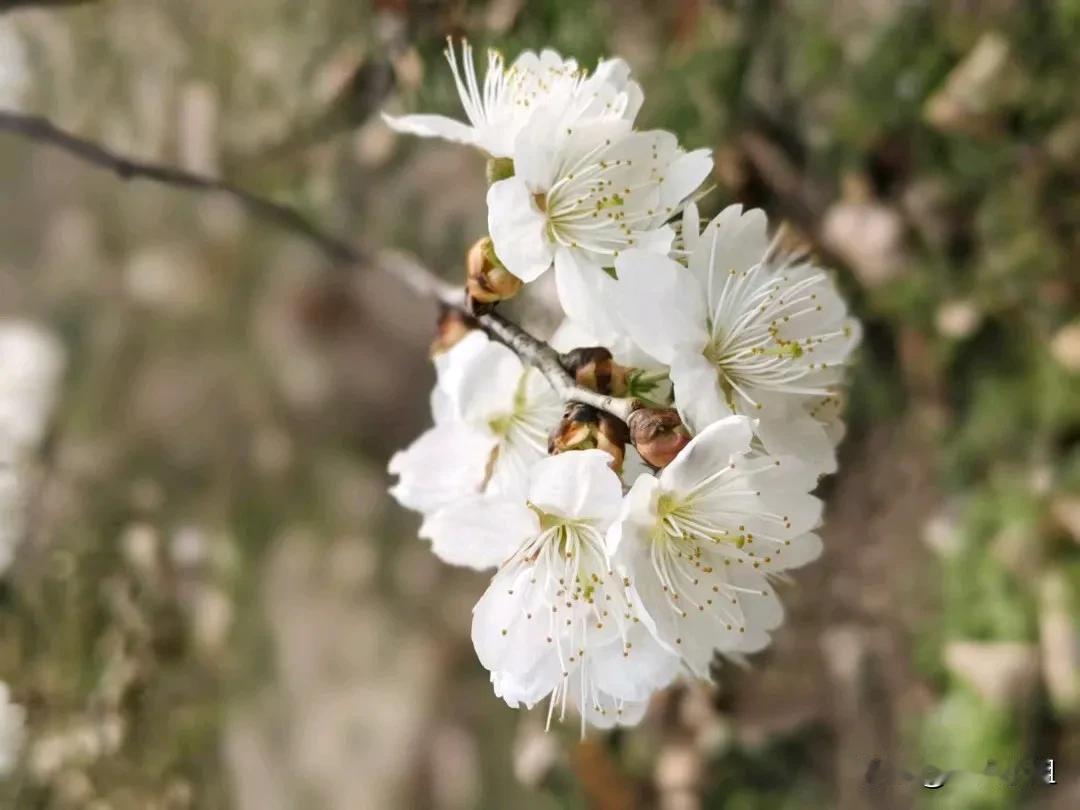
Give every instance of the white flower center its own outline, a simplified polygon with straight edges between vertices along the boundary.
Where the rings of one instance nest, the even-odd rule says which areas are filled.
[[[702,354],[717,368],[721,385],[734,409],[736,392],[755,409],[763,407],[748,392],[748,388],[796,394],[829,396],[829,389],[805,380],[815,371],[828,368],[828,362],[812,362],[814,348],[827,341],[851,336],[849,327],[831,328],[831,324],[813,323],[821,320],[822,307],[815,288],[827,278],[823,273],[812,274],[793,282],[785,275],[769,270],[765,264],[759,264],[744,272],[728,271],[715,307],[708,320],[710,339]],[[799,325],[800,336],[787,337],[794,322]]]
[[[530,447],[542,454],[547,454],[547,434],[558,417],[560,406],[554,394],[546,385],[538,390],[535,386],[530,393],[530,383],[536,379],[532,376],[537,373],[531,369],[527,369],[521,377],[509,412],[491,417],[488,421],[488,426],[500,440],[500,444],[513,444]]]
[[[504,571],[529,572],[528,577],[516,576],[517,587],[529,589],[521,594],[524,604],[533,604],[528,591],[539,588],[543,616],[525,615],[527,621],[547,621],[546,643],[555,646],[563,677],[552,694],[548,714],[549,725],[556,705],[560,705],[560,719],[564,719],[569,688],[578,689],[582,715],[587,706],[604,715],[606,711],[589,673],[587,655],[591,643],[609,643],[614,637],[622,636],[624,655],[629,655],[630,645],[626,640],[629,625],[638,621],[628,596],[629,581],[618,579],[610,568],[604,545],[604,536],[591,521],[570,519],[530,505],[540,518],[541,531],[504,563]],[[575,669],[580,681],[572,685],[569,674]],[[616,711],[621,713],[621,702],[616,701]]]
[[[651,149],[643,143],[637,155],[614,157],[612,141],[608,138],[565,167],[549,189],[537,195],[537,207],[547,215],[548,236],[552,241],[565,247],[579,248],[606,256],[617,257],[621,251],[639,244],[641,232],[654,229],[660,219],[666,219],[676,211],[672,206],[658,211],[659,189],[663,179],[663,164],[658,155],[656,141]]]
[[[720,614],[729,630],[745,631],[738,600],[720,569],[733,564],[744,564],[747,556],[740,551],[749,538],[745,532],[733,533],[720,523],[695,509],[691,501],[679,501],[669,495],[661,496],[656,524],[650,546],[650,561],[671,609],[682,618],[686,618],[689,610],[712,610]],[[676,638],[676,644],[681,644],[681,638]]]
[[[730,632],[746,633],[745,623],[739,601],[739,593],[762,595],[760,591],[733,585],[727,575],[728,569],[739,566],[758,568],[769,563],[790,541],[778,533],[747,530],[751,517],[766,520],[787,530],[791,525],[788,517],[752,509],[746,500],[759,496],[760,492],[752,488],[754,475],[775,465],[775,460],[755,460],[743,467],[732,463],[698,483],[690,492],[683,495],[665,493],[659,496],[656,518],[649,549],[650,561],[671,610],[684,620],[693,611],[714,613]],[[675,638],[675,644],[682,644],[682,638]]]

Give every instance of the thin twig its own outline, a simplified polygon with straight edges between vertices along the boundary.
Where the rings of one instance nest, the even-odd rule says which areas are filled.
[[[637,400],[604,395],[577,385],[573,377],[563,366],[558,353],[547,343],[540,340],[495,312],[477,316],[478,321],[488,334],[508,346],[525,362],[539,370],[564,401],[574,401],[586,404],[608,413],[625,422],[633,411],[641,406]]]
[[[437,276],[414,256],[403,251],[386,249],[379,252],[375,259],[375,265],[381,270],[394,277],[421,296],[432,298],[445,306],[468,315],[465,303],[464,290],[449,283]]]
[[[112,172],[124,180],[143,179],[174,187],[225,195],[237,201],[250,213],[262,219],[270,221],[311,241],[338,266],[360,264],[370,259],[365,250],[324,232],[296,209],[259,196],[224,181],[171,166],[152,163],[119,155],[102,146],[64,131],[43,117],[0,110],[0,130],[20,135],[38,143],[52,145],[85,162]]]
[[[253,216],[263,219],[312,242],[336,266],[373,265],[395,277],[415,292],[470,315],[462,290],[439,278],[414,257],[401,251],[384,250],[373,256],[366,250],[327,233],[294,208],[259,196],[225,181],[173,167],[134,159],[117,154],[100,145],[64,131],[43,117],[0,110],[0,131],[8,131],[35,142],[54,146],[87,163],[112,172],[123,180],[142,179],[168,186],[206,193],[219,193],[236,200]],[[538,369],[563,399],[591,405],[624,421],[640,405],[636,400],[606,396],[577,385],[553,348],[497,313],[473,315],[486,333],[514,351],[524,362]]]

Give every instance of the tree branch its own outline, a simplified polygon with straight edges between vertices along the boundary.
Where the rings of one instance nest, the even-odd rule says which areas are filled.
[[[54,146],[87,163],[112,172],[122,180],[142,179],[173,187],[228,196],[240,204],[250,213],[310,240],[337,265],[360,264],[370,259],[366,252],[351,244],[324,232],[294,208],[259,196],[219,179],[205,176],[170,166],[147,162],[118,155],[102,146],[64,131],[43,117],[0,110],[0,131],[8,131],[35,142]]]
[[[463,290],[441,279],[410,255],[400,251],[384,250],[375,255],[360,247],[325,232],[293,207],[261,197],[226,181],[165,165],[138,160],[117,154],[100,145],[64,131],[44,117],[0,110],[0,129],[42,144],[53,146],[84,162],[113,173],[123,180],[139,179],[197,192],[222,194],[236,200],[250,215],[272,223],[311,242],[337,267],[371,264],[393,276],[420,295],[433,298],[445,306],[473,316],[488,335],[509,347],[527,364],[537,368],[565,401],[582,402],[606,412],[625,422],[639,405],[636,400],[606,396],[578,385],[562,363],[558,353],[550,346],[497,313],[476,314],[469,311]]]
[[[497,313],[492,313],[476,316],[482,327],[490,335],[506,345],[528,364],[538,369],[564,401],[574,401],[586,404],[608,413],[625,422],[633,411],[642,406],[637,400],[604,395],[577,385],[573,377],[562,364],[558,353],[546,342],[541,341]]]

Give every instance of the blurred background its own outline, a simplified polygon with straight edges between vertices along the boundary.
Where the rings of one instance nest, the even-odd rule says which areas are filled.
[[[439,564],[415,533],[419,521],[386,498],[386,459],[428,425],[434,307],[373,270],[333,268],[310,244],[249,216],[231,200],[118,178],[22,138],[0,133],[0,366],[0,399],[28,368],[44,378],[14,417],[26,426],[0,562],[0,677],[25,713],[24,743],[0,788],[2,808],[314,810],[521,808],[800,810],[823,808],[1080,808],[1080,144],[1080,1],[1076,0],[595,0],[157,0],[0,0],[0,108],[34,112],[119,152],[215,175],[297,207],[327,230],[369,247],[406,247],[452,279],[485,224],[483,159],[462,147],[395,137],[372,110],[460,112],[441,51],[448,34],[507,52],[551,46],[591,67],[602,54],[625,57],[647,92],[640,125],[673,129],[688,148],[712,147],[717,162],[705,214],[734,201],[764,207],[834,268],[867,332],[852,379],[840,472],[820,488],[828,502],[825,556],[782,588],[789,621],[749,669],[718,665],[716,685],[680,686],[658,696],[641,728],[579,741],[575,724],[543,734],[543,717],[510,710],[494,697],[468,640],[469,611],[487,579]],[[927,768],[960,769],[937,791],[922,787]],[[1056,785],[1044,785],[1037,762],[1054,757]]]

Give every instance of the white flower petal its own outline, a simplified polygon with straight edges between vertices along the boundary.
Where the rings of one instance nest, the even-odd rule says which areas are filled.
[[[661,363],[670,364],[679,345],[688,344],[704,347],[708,338],[705,326],[706,315],[700,290],[685,268],[669,258],[638,250],[630,250],[621,254],[616,261],[618,281],[615,287],[616,310],[623,327],[637,345]]]
[[[747,626],[770,631],[776,628],[783,622],[784,614],[783,607],[773,588],[761,574],[744,566],[740,566],[730,571],[729,578],[730,583],[740,588],[739,599]]]
[[[540,460],[532,469],[528,501],[543,511],[571,519],[583,519],[596,521],[604,531],[618,514],[622,499],[622,491],[618,477],[608,466],[611,458],[604,450],[569,451]]]
[[[770,571],[788,570],[802,567],[818,559],[823,551],[823,545],[819,535],[812,533],[807,533],[794,538],[790,541],[790,545],[784,547],[774,557],[772,563],[765,567]]]
[[[670,225],[662,225],[653,229],[641,230],[636,233],[633,249],[661,256],[667,256],[670,252],[675,240],[675,231]]]
[[[436,424],[457,420],[458,416],[455,406],[453,402],[447,393],[437,386],[432,389],[430,397],[430,408],[432,413],[433,421]]]
[[[759,209],[743,210],[742,205],[736,204],[723,209],[706,227],[701,236],[700,248],[691,257],[689,267],[704,289],[709,291],[708,307],[710,311],[715,310],[725,276],[731,272],[740,273],[749,269],[761,261],[769,246],[766,215]]]
[[[624,452],[624,460],[622,474],[624,482],[634,482],[642,475],[652,475],[652,468],[646,464],[634,446],[628,443]]]
[[[590,667],[591,680],[597,689],[615,698],[630,702],[647,702],[652,693],[671,684],[680,672],[680,658],[669,649],[659,643],[650,632],[639,624],[634,624],[628,630],[625,643],[620,639],[596,652],[591,658]]]
[[[570,318],[565,318],[547,342],[557,351],[566,353],[578,347],[604,346],[604,341],[591,329],[580,321]]]
[[[423,434],[406,449],[397,453],[391,458],[388,468],[390,473],[399,476],[399,481],[388,490],[404,507],[425,513],[449,504],[464,496],[477,493],[483,482],[492,451],[496,445],[496,438],[490,433],[462,423],[452,422],[437,425]]]
[[[616,115],[626,121],[632,123],[639,112],[643,99],[643,94],[639,85],[630,79],[631,68],[624,60],[616,58],[602,61],[590,77],[582,85],[579,96],[585,104],[581,113],[581,117]]]
[[[520,708],[531,709],[539,702],[548,696],[554,690],[563,676],[558,660],[553,656],[546,656],[537,660],[532,669],[520,678],[505,671],[492,672],[490,677],[495,695],[505,701],[508,706],[515,709]]]
[[[546,234],[546,220],[543,214],[537,207],[528,188],[520,177],[515,176],[495,183],[489,188],[487,197],[489,230],[496,255],[511,273],[526,282],[532,282],[551,266],[554,256],[554,246]]]
[[[513,430],[502,439],[494,455],[494,464],[491,471],[491,476],[485,491],[489,493],[495,493],[514,496],[524,500],[528,491],[530,471],[532,467],[546,456],[546,446],[540,447],[522,440],[518,432]],[[558,416],[553,414],[552,425],[557,423]]]
[[[520,360],[512,350],[487,338],[483,333],[478,330],[467,335],[449,351],[436,358],[438,384],[454,404],[458,419],[474,425],[486,425],[492,420],[505,417],[512,412],[524,369]]]
[[[550,608],[545,602],[546,590],[542,587],[530,587],[533,570],[529,568],[501,569],[493,578],[490,585],[474,608],[471,637],[480,662],[490,671],[507,673],[518,685],[517,698],[531,705],[555,688],[562,669],[555,669],[553,679],[550,659],[554,658],[557,667],[557,655],[555,645],[546,641],[550,633]]]
[[[434,553],[447,563],[479,569],[496,567],[539,530],[538,516],[521,501],[504,497],[483,497],[475,496],[452,503],[426,517],[419,531],[421,537],[431,540]]]
[[[0,455],[7,454],[17,456],[35,451],[45,437],[56,402],[65,363],[64,349],[57,337],[36,323],[13,318],[0,318]]]
[[[397,132],[424,137],[434,137],[472,146],[477,146],[477,134],[474,128],[446,116],[429,114],[416,114],[397,117],[383,113],[382,117],[385,123]]]
[[[778,409],[768,404],[763,405],[757,429],[757,433],[766,451],[773,455],[791,455],[811,466],[816,472],[824,474],[835,472],[837,467],[835,446],[824,425],[808,413],[799,402],[795,402],[793,407],[782,409],[780,413],[772,413]]]
[[[713,161],[710,149],[700,149],[689,153],[682,154],[673,161],[667,169],[660,190],[660,205],[665,209],[677,207],[699,187],[712,171]]]
[[[753,433],[750,420],[746,417],[732,415],[712,423],[697,435],[660,474],[660,481],[666,492],[687,493],[703,480],[720,471],[730,463],[733,455],[742,455],[750,449]]]
[[[670,376],[672,381],[676,406],[684,423],[692,433],[699,433],[709,425],[732,414],[721,387],[716,367],[711,364],[692,343],[678,348],[671,360]]]
[[[513,151],[515,175],[525,186],[531,194],[548,190],[557,178],[561,149],[565,148],[565,127],[561,127],[561,120],[564,109],[551,104],[543,104],[533,109],[526,125],[516,137]]]
[[[626,102],[623,111],[622,117],[626,120],[632,122],[636,119],[644,101],[644,94],[642,89],[638,83],[631,81],[626,86],[624,90],[626,97]]]
[[[584,719],[589,726],[602,730],[606,730],[618,727],[631,727],[640,723],[644,716],[648,707],[647,701],[633,703],[619,700],[604,693],[597,693],[595,703],[589,702],[584,711]],[[581,699],[575,695],[575,705]]]
[[[606,540],[608,555],[615,559],[626,536],[630,538],[626,542],[644,545],[651,541],[650,533],[656,522],[657,502],[660,492],[660,483],[656,476],[646,472],[637,476],[622,502],[618,518],[609,529]]]
[[[580,324],[586,330],[597,336],[602,344],[608,342],[604,339],[616,332],[616,322],[612,319],[609,304],[617,283],[598,265],[590,261],[579,251],[560,246],[555,255],[555,267],[557,290],[561,306],[568,317]]]
[[[683,248],[686,252],[691,254],[698,249],[700,241],[700,215],[697,203],[689,202],[683,209],[681,234],[682,238]]]

